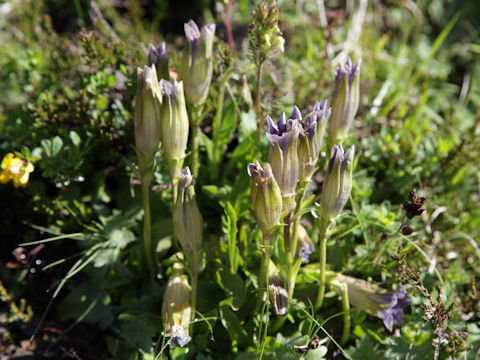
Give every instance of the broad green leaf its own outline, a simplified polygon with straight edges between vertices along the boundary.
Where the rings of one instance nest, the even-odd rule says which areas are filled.
[[[237,316],[229,307],[225,306],[220,306],[219,310],[220,312],[220,317],[222,324],[228,332],[232,341],[236,341],[241,347],[245,347],[248,343],[248,335]]]

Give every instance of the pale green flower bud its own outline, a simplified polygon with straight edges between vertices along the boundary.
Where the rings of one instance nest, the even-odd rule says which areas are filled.
[[[328,132],[332,142],[336,142],[343,139],[348,133],[358,109],[360,100],[359,86],[360,82],[360,72],[361,60],[357,63],[353,65],[351,59],[348,57],[346,64],[340,64],[337,69],[335,80],[335,84],[331,104],[332,110],[328,128]]]
[[[201,270],[203,254],[201,250],[201,245],[203,234],[203,218],[197,205],[194,186],[195,182],[188,167],[180,172],[178,183],[178,193],[175,205],[173,211],[173,221],[176,234],[184,252],[192,273],[197,273]]]
[[[160,114],[161,134],[164,151],[169,165],[170,173],[172,179],[177,178],[183,165],[188,140],[189,124],[183,89],[183,83],[175,80],[167,81],[162,79],[159,83],[163,101],[160,110]]]
[[[248,173],[251,178],[251,197],[257,221],[257,222],[265,237],[270,237],[280,223],[280,221],[282,210],[282,196],[278,185],[272,173],[272,170],[268,162],[264,170],[261,166],[258,161],[254,164],[248,164]]]
[[[192,309],[190,303],[190,297],[191,289],[188,280],[188,276],[183,271],[183,266],[180,262],[176,262],[173,266],[173,270],[166,287],[162,305],[162,318],[164,326],[164,335],[170,337],[170,346],[180,345],[182,347],[192,340],[189,334],[189,328]]]
[[[354,146],[351,147],[344,153],[343,147],[334,145],[332,151],[330,160],[327,171],[326,177],[322,188],[321,205],[321,211],[322,215],[325,220],[333,220],[340,214],[349,198],[352,185],[352,177],[354,154]]]
[[[215,24],[208,24],[203,27],[201,31],[193,20],[185,24],[186,44],[183,54],[181,66],[181,75],[184,82],[186,99],[190,103],[194,105],[200,105],[204,103],[208,95],[212,77],[212,54],[213,42],[215,31]]]
[[[161,102],[162,102],[159,84],[157,78],[155,67],[151,67],[145,66],[143,69],[137,68],[138,79],[137,86],[137,93],[135,99],[135,109],[134,114],[135,132],[136,148],[138,152],[142,154],[150,162],[158,148],[160,140],[160,123],[159,119]]]

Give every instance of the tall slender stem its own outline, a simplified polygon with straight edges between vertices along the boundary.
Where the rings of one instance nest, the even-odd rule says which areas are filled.
[[[257,117],[257,131],[259,137],[260,135],[262,130],[261,121],[261,88],[262,84],[263,68],[263,61],[259,61],[259,63],[257,66],[257,77],[256,90],[256,94],[255,109]]]
[[[149,187],[149,183],[142,182],[142,198],[144,214],[144,247],[148,268],[149,268],[151,277],[155,279],[155,265],[153,257],[153,253],[151,237],[151,217],[150,210]]]
[[[194,178],[197,178],[198,174],[199,162],[199,133],[198,135],[199,126],[195,124],[191,127],[192,144],[191,149],[192,154],[191,155],[191,160],[192,174]]]
[[[199,135],[200,125],[202,118],[201,119],[203,104],[201,105],[193,105],[189,108],[190,112],[190,120],[191,142],[191,168],[192,174],[196,179],[198,175],[199,163]]]
[[[343,322],[343,329],[342,336],[340,342],[342,345],[346,343],[350,335],[351,325],[350,305],[349,301],[348,292],[348,287],[347,283],[343,283],[341,284],[342,296],[342,309],[344,314],[343,317],[344,321]]]
[[[255,309],[257,313],[266,297],[268,302],[268,289],[269,265],[271,253],[272,245],[275,239],[275,235],[271,235],[265,236],[264,234],[262,249],[262,255],[260,268],[258,280],[258,295],[256,304]]]
[[[192,273],[191,276],[191,297],[190,301],[191,311],[191,322],[189,331],[189,335],[193,338],[194,330],[194,324],[196,312],[197,286],[198,288],[198,273]]]
[[[296,198],[296,205],[293,213],[294,219],[292,223],[290,214],[287,221],[287,216],[285,219],[285,226],[284,230],[285,246],[287,266],[287,282],[288,302],[291,303],[293,296],[297,274],[298,270],[294,266],[297,252],[298,236],[298,228],[300,224],[301,217],[299,214],[301,210],[302,203],[306,190],[306,184],[301,184],[301,188]]]
[[[262,251],[261,265],[259,274],[258,285],[258,292],[257,305],[256,307],[258,311],[265,300],[268,301],[268,289],[267,289],[269,269],[270,255],[270,246],[266,246]]]
[[[230,50],[234,51],[234,42],[232,29],[231,22],[229,14],[230,4],[228,1],[227,3],[224,7],[222,14],[222,15],[226,30],[227,38],[228,43]]]
[[[319,241],[320,261],[320,276],[319,289],[315,307],[316,311],[320,309],[322,305],[325,292],[326,266],[326,258],[327,232],[330,226],[331,222],[322,218],[320,225]]]
[[[291,285],[292,279],[292,274],[294,258],[294,254],[292,254],[291,233],[290,234],[291,222],[291,213],[284,217],[284,242],[286,262],[287,285],[288,299],[289,305],[291,300],[291,295],[293,295],[293,289],[290,295],[291,290],[289,289],[293,288],[292,283]]]
[[[308,182],[300,184],[300,189],[297,196],[296,201],[296,206],[294,212],[294,219],[291,238],[291,249],[293,258],[297,252],[298,236],[298,229],[300,224],[301,218],[300,212],[302,208],[302,203],[305,195]]]

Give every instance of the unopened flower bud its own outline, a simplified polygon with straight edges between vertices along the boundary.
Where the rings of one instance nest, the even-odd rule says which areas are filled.
[[[248,173],[251,178],[251,197],[258,225],[259,225],[265,237],[271,236],[274,231],[280,223],[280,221],[282,210],[282,196],[278,185],[272,173],[272,170],[268,162],[264,170],[261,166],[258,161],[254,164],[248,164]]]
[[[381,318],[386,328],[392,332],[394,325],[402,325],[404,317],[403,310],[410,302],[403,290],[398,291],[394,293],[386,291],[374,283],[370,283],[364,280],[336,273],[335,280],[341,283],[346,283],[348,287],[348,296],[351,304]],[[340,294],[340,290],[335,286],[331,287]]]
[[[303,130],[300,132],[298,152],[299,166],[299,182],[304,184],[309,181],[313,174],[318,160],[319,154],[323,141],[325,129],[330,115],[330,109],[327,108],[327,100],[320,102],[316,102],[313,111],[304,118],[301,122]]]
[[[213,42],[215,31],[215,24],[208,24],[203,27],[201,31],[193,20],[185,24],[186,44],[183,55],[181,67],[182,73],[181,73],[185,88],[185,93],[187,101],[194,105],[199,105],[204,103],[208,95],[212,77],[212,54]]]
[[[167,81],[162,79],[160,82],[160,88],[162,95],[162,103],[160,113],[161,134],[163,146],[168,163],[172,179],[177,178],[183,165],[188,139],[189,124],[183,89],[183,83],[175,80]]]
[[[161,96],[159,84],[157,78],[155,67],[151,67],[145,66],[143,69],[137,68],[138,81],[137,86],[137,93],[135,99],[135,109],[134,114],[135,132],[136,148],[139,154],[139,158],[141,171],[145,174],[145,172],[151,170],[154,155],[158,148],[160,140],[160,123],[159,118],[160,114]],[[149,179],[154,174],[150,174]]]
[[[294,204],[294,200],[299,171],[298,151],[299,135],[302,128],[300,124],[301,116],[298,110],[295,107],[290,119],[286,121],[285,113],[281,115],[276,125],[268,115],[267,120],[269,127],[269,131],[266,135],[270,142],[269,161],[274,176],[282,193],[284,211],[290,211]]]
[[[194,187],[195,183],[188,167],[180,172],[178,183],[178,193],[175,205],[173,211],[173,221],[176,234],[184,252],[192,273],[197,273],[201,270],[203,254],[201,250],[201,245],[203,233],[203,218],[197,205]]]
[[[180,262],[176,262],[173,266],[173,270],[166,287],[162,305],[162,318],[164,326],[164,335],[171,337],[170,344],[172,346],[180,345],[182,347],[186,345],[191,339],[189,332],[189,328],[191,316],[190,293],[191,291],[187,276],[183,271],[183,266]]]
[[[337,69],[333,94],[331,105],[332,110],[328,128],[328,132],[333,142],[337,142],[345,137],[348,133],[359,107],[360,96],[359,89],[361,60],[353,65],[351,59],[348,57],[346,64],[340,64]]]
[[[165,42],[161,42],[156,48],[151,44],[149,45],[148,56],[149,63],[155,65],[156,70],[158,78],[161,79],[169,80],[170,77],[169,72],[169,66],[170,52],[166,48]]]
[[[330,160],[328,166],[326,177],[322,188],[321,205],[322,216],[323,216],[325,220],[333,220],[340,214],[349,198],[352,185],[352,177],[354,154],[354,146],[350,147],[345,154],[342,145],[338,146],[334,145],[332,151]]]

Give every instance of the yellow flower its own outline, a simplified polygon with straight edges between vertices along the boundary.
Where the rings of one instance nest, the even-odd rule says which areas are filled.
[[[34,170],[34,165],[30,161],[26,161],[19,158],[15,157],[13,153],[8,153],[3,159],[1,165],[2,172],[0,174],[0,183],[6,183],[12,180],[15,188],[24,187],[28,184],[30,172],[31,174]]]

